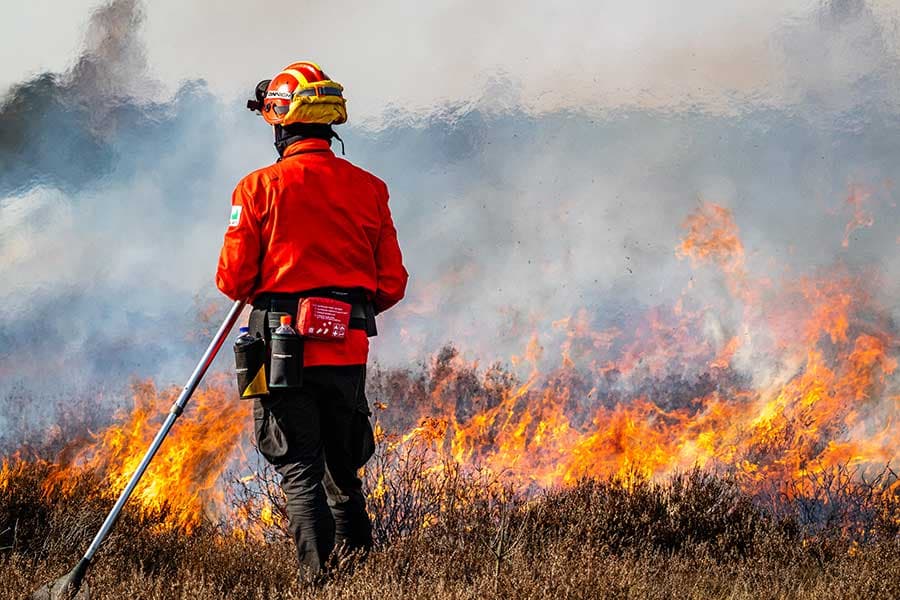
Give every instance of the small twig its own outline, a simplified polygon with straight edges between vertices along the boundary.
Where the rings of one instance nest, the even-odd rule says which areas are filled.
[[[17,518],[12,529],[8,528],[0,532],[0,536],[4,535],[12,531],[12,544],[8,546],[4,546],[0,547],[0,551],[9,550],[15,551],[16,544],[17,540],[18,520]]]

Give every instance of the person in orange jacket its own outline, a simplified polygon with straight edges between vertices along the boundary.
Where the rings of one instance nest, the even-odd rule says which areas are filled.
[[[278,321],[273,316],[297,317],[297,305],[303,298],[320,297],[345,301],[350,307],[349,328],[341,341],[305,338],[302,353],[302,383],[298,389],[270,389],[268,396],[254,400],[254,431],[258,449],[282,476],[281,485],[286,495],[290,529],[295,540],[299,562],[306,575],[322,574],[335,547],[350,551],[369,549],[373,540],[358,470],[371,455],[373,444],[365,386],[368,336],[375,334],[374,314],[387,310],[403,298],[408,278],[389,207],[387,185],[370,173],[338,157],[331,151],[331,140],[338,137],[332,126],[347,121],[343,87],[328,77],[317,64],[300,61],[285,68],[271,80],[260,82],[248,107],[259,112],[274,129],[279,161],[249,174],[236,185],[216,278],[218,288],[232,300],[249,299],[253,305],[250,321],[251,334],[269,341]]]

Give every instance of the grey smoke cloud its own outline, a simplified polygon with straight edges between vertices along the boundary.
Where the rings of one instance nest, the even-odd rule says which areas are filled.
[[[13,86],[4,97],[0,106],[0,195],[18,194],[38,185],[48,185],[66,192],[77,192],[88,182],[104,176],[115,159],[115,145],[122,142],[116,135],[139,133],[142,127],[158,118],[152,106],[142,105],[153,86],[148,76],[143,44],[136,34],[142,18],[137,1],[124,0],[101,7],[94,13],[87,30],[82,54],[71,68],[63,74],[47,73]]]
[[[857,6],[864,6],[892,54],[896,49],[900,8],[891,0],[848,1],[768,0],[746,3],[693,0],[675,3],[641,0],[626,2],[569,0],[550,4],[530,0],[518,1],[430,3],[396,0],[375,3],[352,0],[338,5],[291,3],[280,6],[277,20],[250,2],[156,0],[144,8],[146,15],[142,36],[155,75],[165,84],[159,91],[177,89],[180,81],[203,78],[217,96],[231,98],[244,94],[248,84],[280,68],[287,57],[319,57],[332,74],[352,84],[353,120],[382,119],[385,105],[409,108],[422,116],[444,101],[476,102],[485,96],[487,84],[500,73],[515,85],[515,101],[538,113],[565,108],[600,110],[616,106],[663,107],[703,106],[707,110],[728,111],[737,97],[777,105],[796,101],[796,76],[812,79],[825,76],[824,63],[847,68],[833,73],[847,78],[872,71],[859,47],[843,51],[821,33],[823,19],[851,21]],[[0,41],[16,59],[0,63],[0,88],[27,78],[27,74],[64,71],[81,37],[80,22],[97,0],[35,1],[15,6],[0,24]],[[798,44],[810,56],[785,62],[784,40],[811,26],[819,38]],[[41,32],[41,44],[32,43],[35,31]]]
[[[784,265],[801,274],[839,261],[852,266],[873,265],[882,275],[881,300],[900,319],[900,260],[896,259],[900,220],[892,180],[900,165],[896,42],[878,3],[842,0],[799,11],[775,26],[753,17],[729,48],[767,48],[763,61],[736,59],[750,83],[717,88],[692,90],[705,102],[664,99],[679,74],[690,80],[690,62],[681,46],[670,61],[641,59],[672,71],[660,79],[661,96],[610,93],[584,111],[564,103],[598,89],[597,73],[584,63],[595,49],[590,41],[555,85],[559,95],[535,91],[523,77],[535,55],[522,55],[520,69],[476,61],[477,80],[487,83],[473,98],[454,80],[436,96],[412,96],[412,111],[372,110],[384,89],[337,53],[332,75],[340,73],[370,118],[344,132],[350,158],[377,173],[390,183],[393,209],[412,280],[407,302],[384,316],[374,354],[388,365],[418,361],[447,341],[454,341],[470,356],[490,361],[522,353],[535,330],[546,348],[545,360],[557,361],[561,333],[549,324],[585,307],[596,326],[633,323],[650,306],[671,304],[695,276],[694,294],[723,295],[721,279],[694,272],[674,255],[682,219],[704,199],[732,208],[754,269],[777,276]],[[210,325],[198,319],[212,303],[212,323],[227,305],[214,289],[212,278],[233,183],[274,156],[266,128],[240,105],[211,92],[228,84],[187,81],[167,100],[161,100],[143,41],[140,3],[117,0],[93,13],[81,57],[63,73],[45,73],[12,87],[0,101],[0,298],[0,394],[21,388],[42,392],[114,387],[133,377],[153,376],[165,383],[184,380]],[[853,231],[846,249],[841,244],[851,212],[844,202],[853,184],[870,187],[873,225]],[[562,39],[568,20],[553,14],[541,43]],[[724,338],[733,333],[735,315],[723,315],[709,327]],[[734,18],[715,11],[701,18],[710,31]],[[248,91],[260,76],[244,68],[261,60],[245,56],[236,71],[246,73]],[[475,28],[480,31],[506,14],[498,9]],[[775,3],[762,3],[761,15],[782,16]],[[646,74],[621,74],[631,90]],[[343,30],[348,37],[362,25],[362,15]],[[725,70],[736,51],[722,54],[718,68]],[[329,8],[313,8],[313,18],[326,19]],[[615,80],[613,71],[602,75],[602,87]],[[682,39],[677,34],[662,28],[663,39]],[[454,52],[434,43],[430,53]],[[501,27],[492,34],[499,44],[506,30]],[[219,11],[210,26],[230,17]],[[494,56],[515,56],[499,46]]]

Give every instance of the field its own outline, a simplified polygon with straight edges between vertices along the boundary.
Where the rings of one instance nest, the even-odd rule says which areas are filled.
[[[866,486],[843,471],[818,480],[814,492],[798,498],[747,496],[731,478],[690,471],[656,484],[642,478],[586,479],[560,490],[533,494],[527,500],[506,486],[452,469],[435,471],[408,454],[388,486],[372,496],[378,547],[363,563],[346,556],[321,588],[297,582],[292,547],[281,534],[277,509],[264,536],[242,536],[238,530],[205,520],[188,532],[173,526],[170,511],[128,511],[100,554],[89,576],[92,599],[147,599],[430,598],[900,598],[900,503],[890,489],[896,478],[888,471]],[[112,501],[96,492],[103,483],[91,475],[83,475],[62,498],[41,492],[54,466],[38,461],[6,461],[0,507],[0,597],[15,598],[68,570],[77,560]],[[388,461],[383,443],[372,467],[374,476]]]

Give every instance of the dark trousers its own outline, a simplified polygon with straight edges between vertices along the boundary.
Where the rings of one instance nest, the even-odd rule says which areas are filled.
[[[254,431],[259,450],[282,476],[281,484],[286,496],[290,529],[296,544],[301,570],[311,576],[322,571],[335,547],[348,550],[368,549],[372,544],[371,524],[367,513],[358,470],[371,454],[372,443],[368,404],[365,395],[365,365],[309,367],[304,369],[302,389],[289,392],[273,392],[272,397],[254,402]]]

